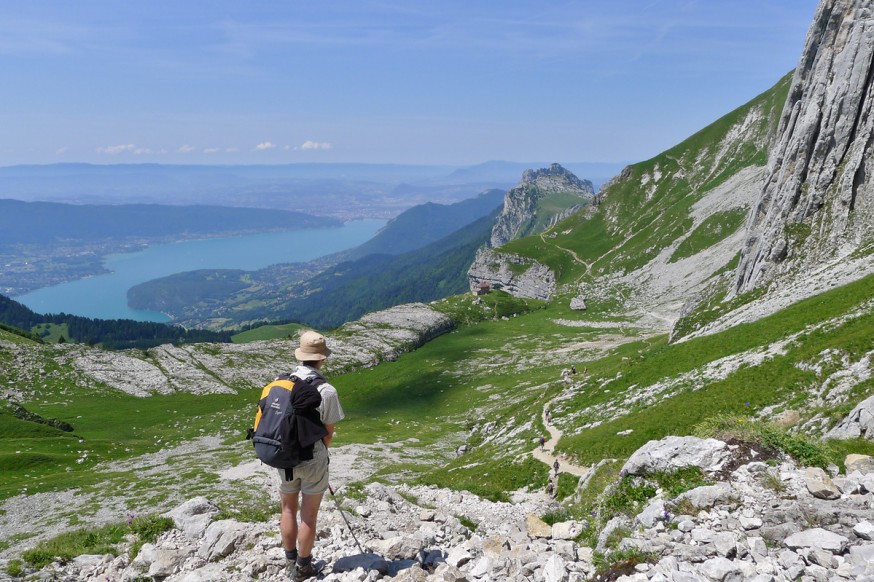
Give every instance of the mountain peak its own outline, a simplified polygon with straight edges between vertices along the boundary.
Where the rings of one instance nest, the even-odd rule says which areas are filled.
[[[542,190],[551,191],[571,191],[575,190],[584,191],[594,190],[590,181],[578,179],[578,177],[558,163],[553,163],[549,167],[535,170],[529,169],[524,171],[520,182],[516,188],[532,185]]]
[[[498,247],[514,239],[543,231],[570,214],[578,210],[594,197],[594,188],[590,181],[581,179],[555,162],[547,168],[525,171],[518,185],[506,193],[503,211],[492,231],[491,246]],[[548,210],[542,202],[547,199],[551,202]]]

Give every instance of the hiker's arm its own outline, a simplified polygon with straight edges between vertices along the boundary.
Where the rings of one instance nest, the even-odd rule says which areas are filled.
[[[325,427],[327,429],[328,433],[322,440],[326,447],[329,447],[332,440],[333,440],[334,434],[335,424],[326,424]]]

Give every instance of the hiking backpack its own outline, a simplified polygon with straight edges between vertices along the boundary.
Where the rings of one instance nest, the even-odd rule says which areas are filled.
[[[254,425],[248,435],[252,440],[258,458],[267,465],[277,468],[286,469],[294,467],[303,461],[313,459],[313,444],[329,433],[321,422],[317,408],[321,403],[321,396],[317,388],[326,381],[316,376],[303,380],[295,376],[283,375],[263,388],[258,404]]]

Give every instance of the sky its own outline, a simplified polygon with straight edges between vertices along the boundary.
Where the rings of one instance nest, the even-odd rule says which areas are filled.
[[[655,156],[769,88],[797,65],[818,2],[814,0],[440,0],[338,0],[323,2],[296,0],[32,0],[0,2],[0,166],[57,163],[263,164],[329,162],[472,165],[491,160],[561,162],[635,162]]]

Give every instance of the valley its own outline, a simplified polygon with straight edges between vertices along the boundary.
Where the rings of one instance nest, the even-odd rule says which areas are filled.
[[[661,154],[628,166],[597,191],[558,164],[526,171],[495,210],[487,197],[463,228],[429,231],[421,248],[344,257],[304,283],[301,296],[268,304],[252,282],[275,273],[279,290],[294,285],[271,270],[216,279],[194,272],[183,279],[237,310],[232,318],[173,297],[173,278],[148,284],[146,301],[166,296],[195,323],[219,328],[283,313],[322,331],[332,352],[323,369],[346,410],[332,445],[331,481],[338,493],[320,526],[314,553],[330,567],[319,576],[327,582],[468,582],[696,581],[869,580],[874,574],[874,180],[868,169],[874,142],[874,60],[867,4],[822,1],[798,67],[767,90]],[[246,437],[262,386],[292,365],[298,324],[255,327],[233,343],[177,342],[119,351],[85,343],[45,343],[14,327],[0,327],[0,565],[28,576],[92,579],[98,576],[176,582],[285,579],[274,476],[256,461]],[[75,544],[59,532],[85,539],[115,529],[112,544]],[[386,241],[408,240],[422,222],[397,220],[404,235]],[[347,515],[362,535],[366,550],[350,539]],[[153,525],[151,536],[133,527],[138,517]],[[415,213],[455,211],[429,207]]]

